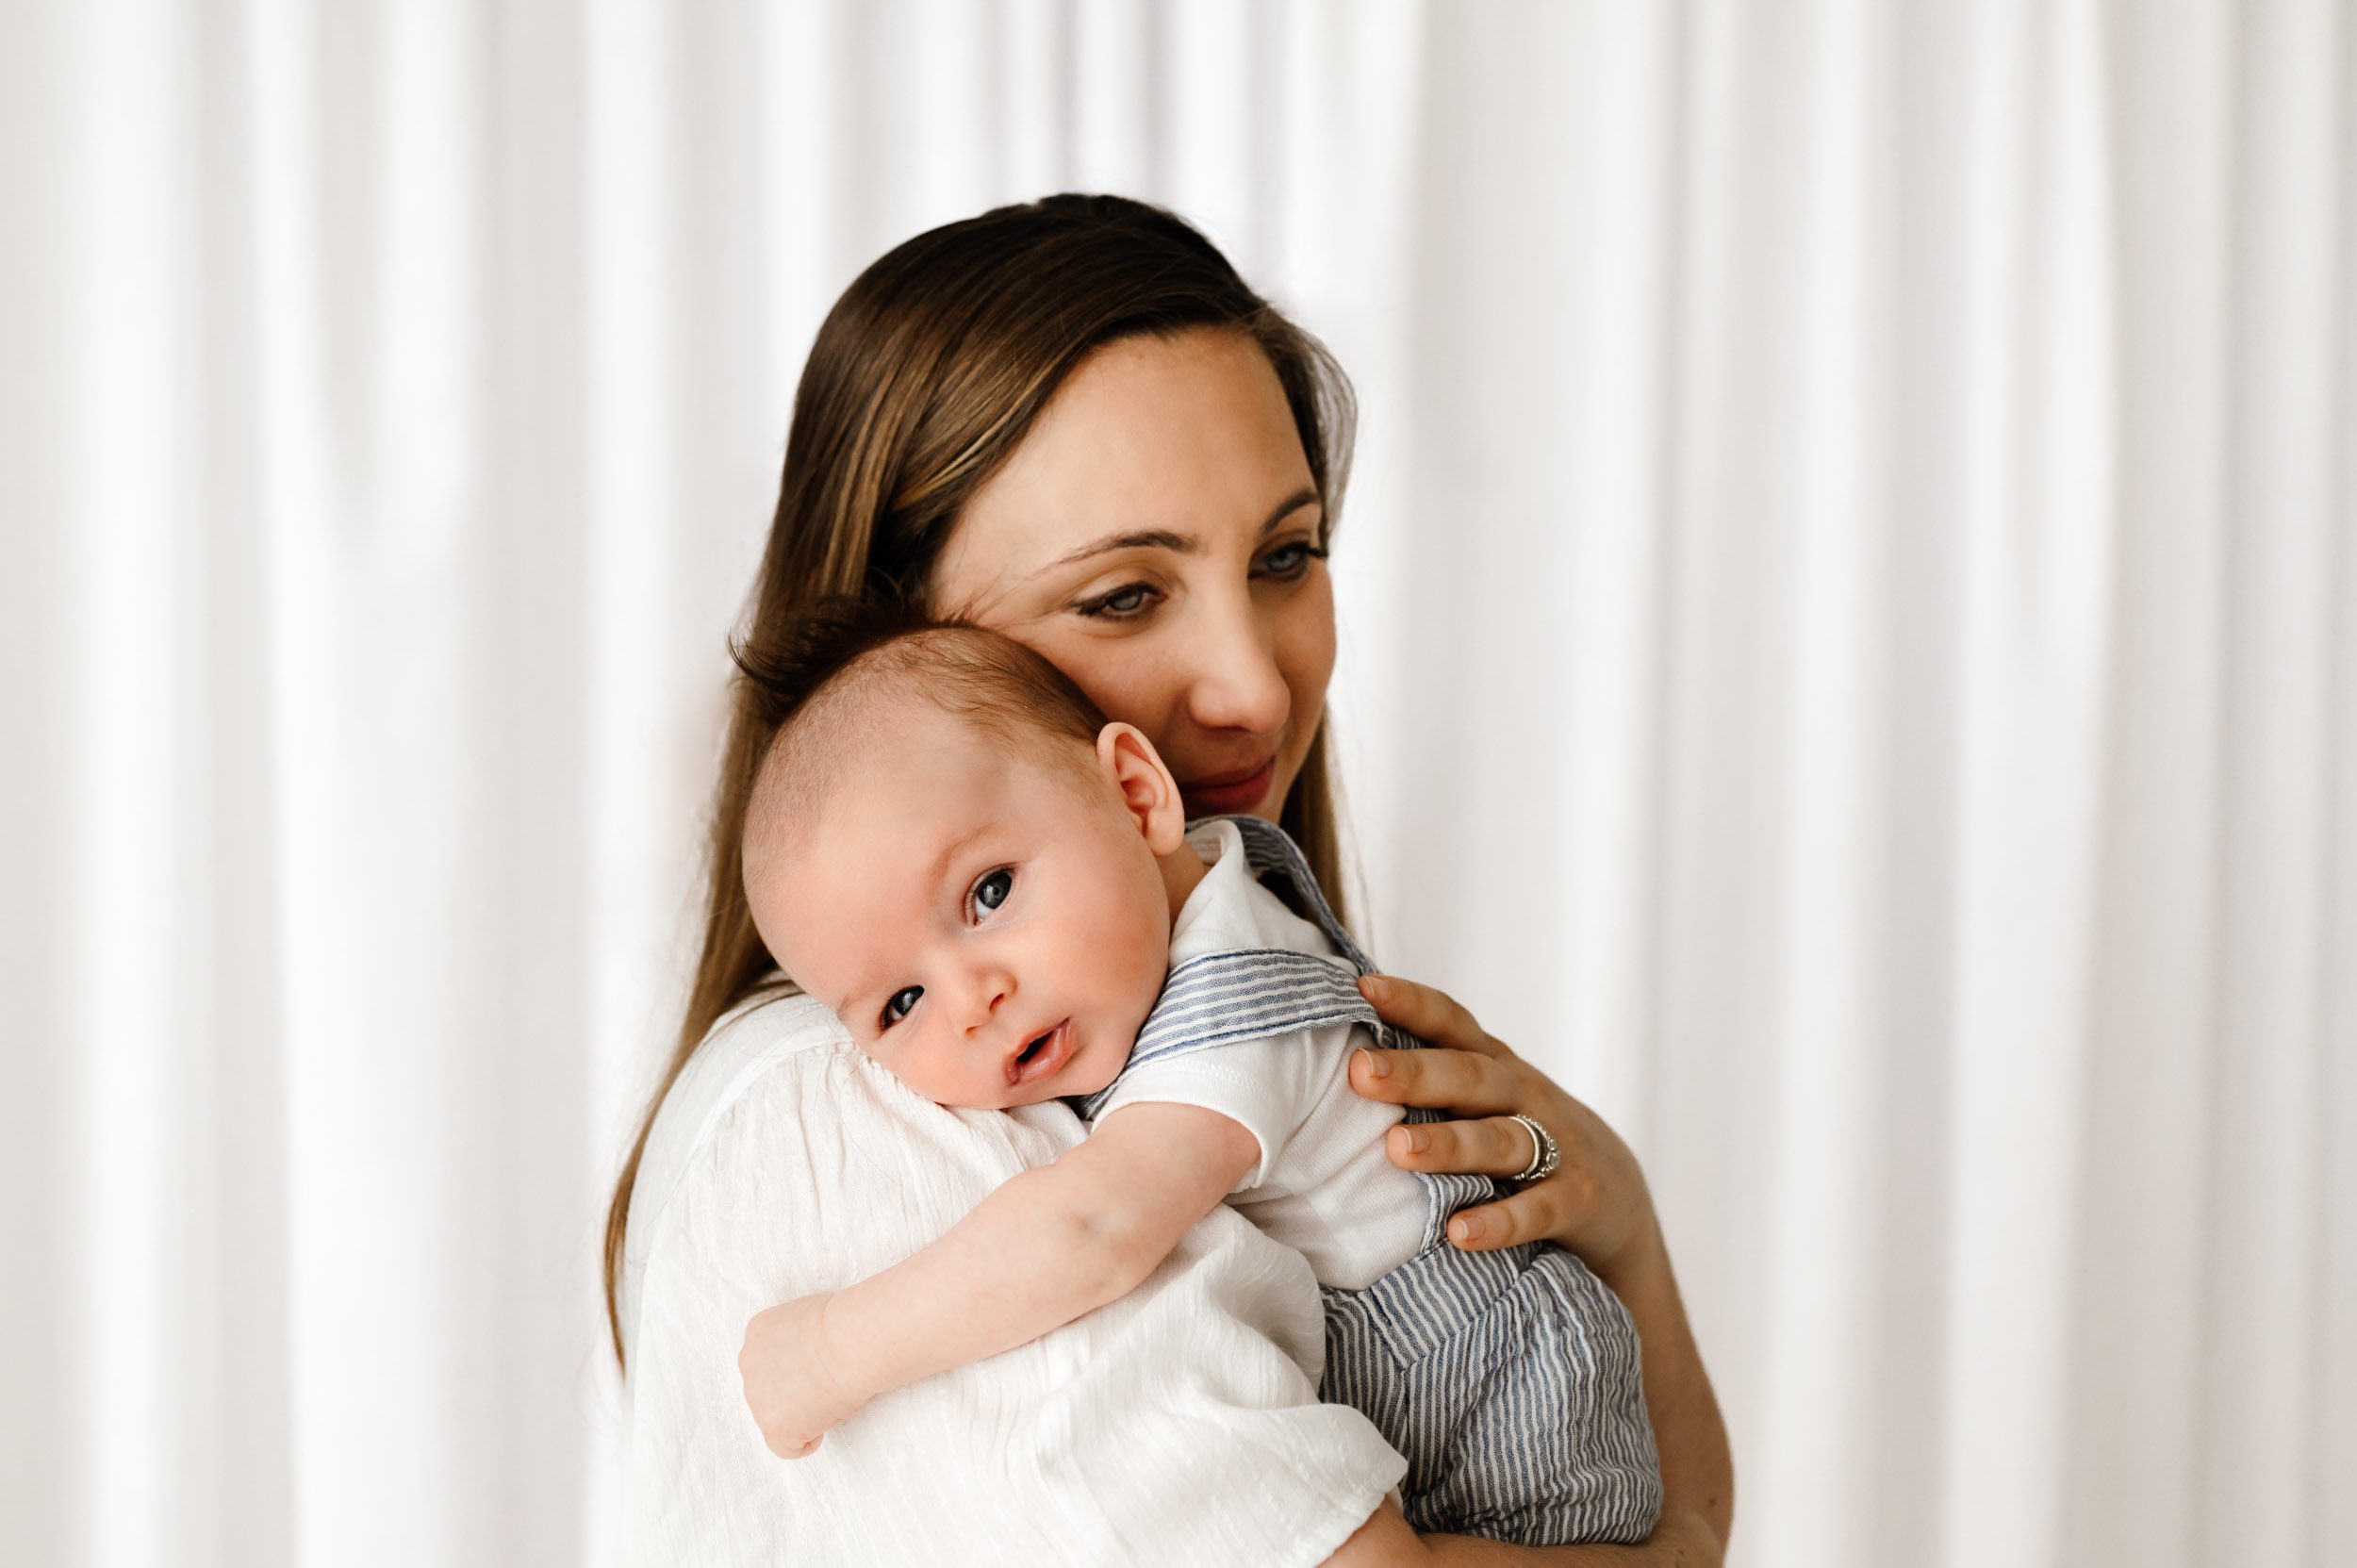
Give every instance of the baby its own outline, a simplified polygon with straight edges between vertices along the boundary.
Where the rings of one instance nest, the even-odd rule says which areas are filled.
[[[1466,1253],[1442,1239],[1447,1213],[1490,1191],[1487,1179],[1409,1174],[1384,1157],[1384,1135],[1402,1112],[1351,1091],[1346,1062],[1359,1044],[1411,1045],[1381,1025],[1354,982],[1365,966],[1287,835],[1257,817],[1215,817],[1188,827],[1174,779],[1142,732],[1104,717],[1046,659],[1008,638],[972,627],[898,625],[853,616],[808,620],[793,648],[744,665],[782,726],[759,767],[743,847],[744,885],[759,933],[784,971],[835,1013],[863,1050],[914,1090],[945,1106],[1005,1109],[1062,1098],[1093,1125],[1087,1138],[1053,1163],[1010,1179],[935,1244],[850,1288],[774,1307],[752,1321],[741,1362],[748,1399],[773,1451],[796,1458],[883,1392],[1021,1345],[1138,1287],[1199,1219],[1223,1199],[1307,1257],[1322,1287],[1328,1327],[1323,1397],[1359,1408],[1409,1461],[1401,1503],[1411,1525],[1530,1543],[1641,1541],[1655,1525],[1661,1491],[1632,1324],[1621,1303],[1571,1254],[1549,1245]]]

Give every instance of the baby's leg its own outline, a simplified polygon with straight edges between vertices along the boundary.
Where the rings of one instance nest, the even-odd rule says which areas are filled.
[[[1360,1408],[1410,1461],[1402,1491],[1409,1521],[1415,1526],[1532,1544],[1642,1541],[1657,1519],[1662,1492],[1652,1432],[1644,1406],[1638,1337],[1624,1307],[1574,1256],[1547,1245],[1476,1254],[1438,1247],[1360,1293],[1329,1292],[1327,1396]]]
[[[1642,1390],[1640,1345],[1633,1321],[1621,1302],[1575,1256],[1558,1247],[1543,1246],[1517,1284],[1529,1363],[1556,1392],[1555,1418],[1570,1442],[1570,1461],[1553,1488],[1524,1499],[1499,1516],[1500,1539],[1550,1543],[1641,1541],[1653,1532],[1663,1494],[1656,1447]]]

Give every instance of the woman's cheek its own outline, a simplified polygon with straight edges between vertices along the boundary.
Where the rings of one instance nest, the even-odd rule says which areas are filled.
[[[1071,679],[1109,718],[1134,724],[1159,743],[1155,721],[1157,717],[1156,687],[1166,680],[1136,636],[1107,637],[1085,635],[1030,639],[1030,645]]]
[[[1287,797],[1323,722],[1324,701],[1335,657],[1329,624],[1324,640],[1306,635],[1298,647],[1287,650],[1286,677],[1292,694],[1294,720],[1287,737],[1286,752],[1287,775],[1277,782],[1281,787],[1272,792],[1268,807],[1273,818]]]
[[[1320,708],[1337,656],[1330,580],[1321,571],[1294,602],[1284,642],[1289,678],[1297,706]]]

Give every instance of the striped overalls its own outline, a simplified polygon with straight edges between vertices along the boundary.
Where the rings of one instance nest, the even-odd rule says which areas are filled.
[[[1405,1517],[1419,1530],[1444,1530],[1531,1544],[1641,1541],[1652,1531],[1660,1505],[1661,1484],[1641,1388],[1638,1335],[1624,1307],[1574,1255],[1549,1243],[1468,1253],[1445,1242],[1445,1218],[1498,1190],[1487,1176],[1426,1175],[1426,1238],[1418,1254],[1361,1291],[1323,1287],[1327,1348],[1320,1396],[1361,1411],[1409,1463],[1402,1487]],[[1371,966],[1327,906],[1299,850],[1281,830],[1256,817],[1231,817],[1261,883],[1322,929],[1350,966],[1280,949],[1206,954],[1174,967],[1123,1071],[1176,1054],[1343,1022],[1365,1025],[1379,1045],[1399,1049],[1422,1044],[1381,1022],[1353,982]],[[1082,1116],[1093,1116],[1113,1092],[1070,1101]],[[1442,1120],[1441,1113],[1409,1107],[1408,1121]]]

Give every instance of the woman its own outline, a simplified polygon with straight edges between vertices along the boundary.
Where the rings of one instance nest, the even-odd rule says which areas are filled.
[[[1476,1248],[1548,1238],[1574,1250],[1622,1296],[1639,1324],[1668,1501],[1645,1547],[1528,1549],[1413,1534],[1387,1498],[1400,1462],[1358,1412],[1314,1400],[1322,1331],[1306,1264],[1222,1207],[1145,1288],[1028,1347],[881,1400],[811,1461],[772,1461],[737,1398],[734,1352],[745,1320],[777,1299],[837,1286],[913,1252],[1017,1168],[1053,1159],[1081,1130],[1059,1104],[1000,1116],[923,1104],[853,1050],[832,1019],[776,973],[752,929],[737,872],[745,802],[766,731],[740,688],[717,796],[704,949],[678,1047],[613,1199],[606,1246],[608,1306],[635,1402],[627,1482],[635,1560],[1203,1561],[1716,1561],[1727,1532],[1733,1483],[1723,1431],[1636,1162],[1612,1131],[1439,993],[1403,981],[1369,982],[1377,1011],[1441,1049],[1368,1054],[1353,1086],[1376,1099],[1453,1110],[1465,1118],[1394,1131],[1392,1158],[1409,1168],[1510,1177],[1532,1162],[1526,1114],[1560,1143],[1558,1172],[1458,1216],[1452,1239]],[[1180,781],[1191,815],[1244,811],[1277,818],[1303,846],[1330,896],[1341,888],[1322,715],[1335,636],[1325,554],[1347,462],[1348,389],[1324,351],[1254,295],[1202,236],[1162,211],[1118,198],[1062,196],[944,226],[897,247],[852,284],[820,330],[797,397],[778,511],[752,599],[757,628],[819,593],[865,593],[982,620],[1041,650],[1112,715],[1146,730]]]

